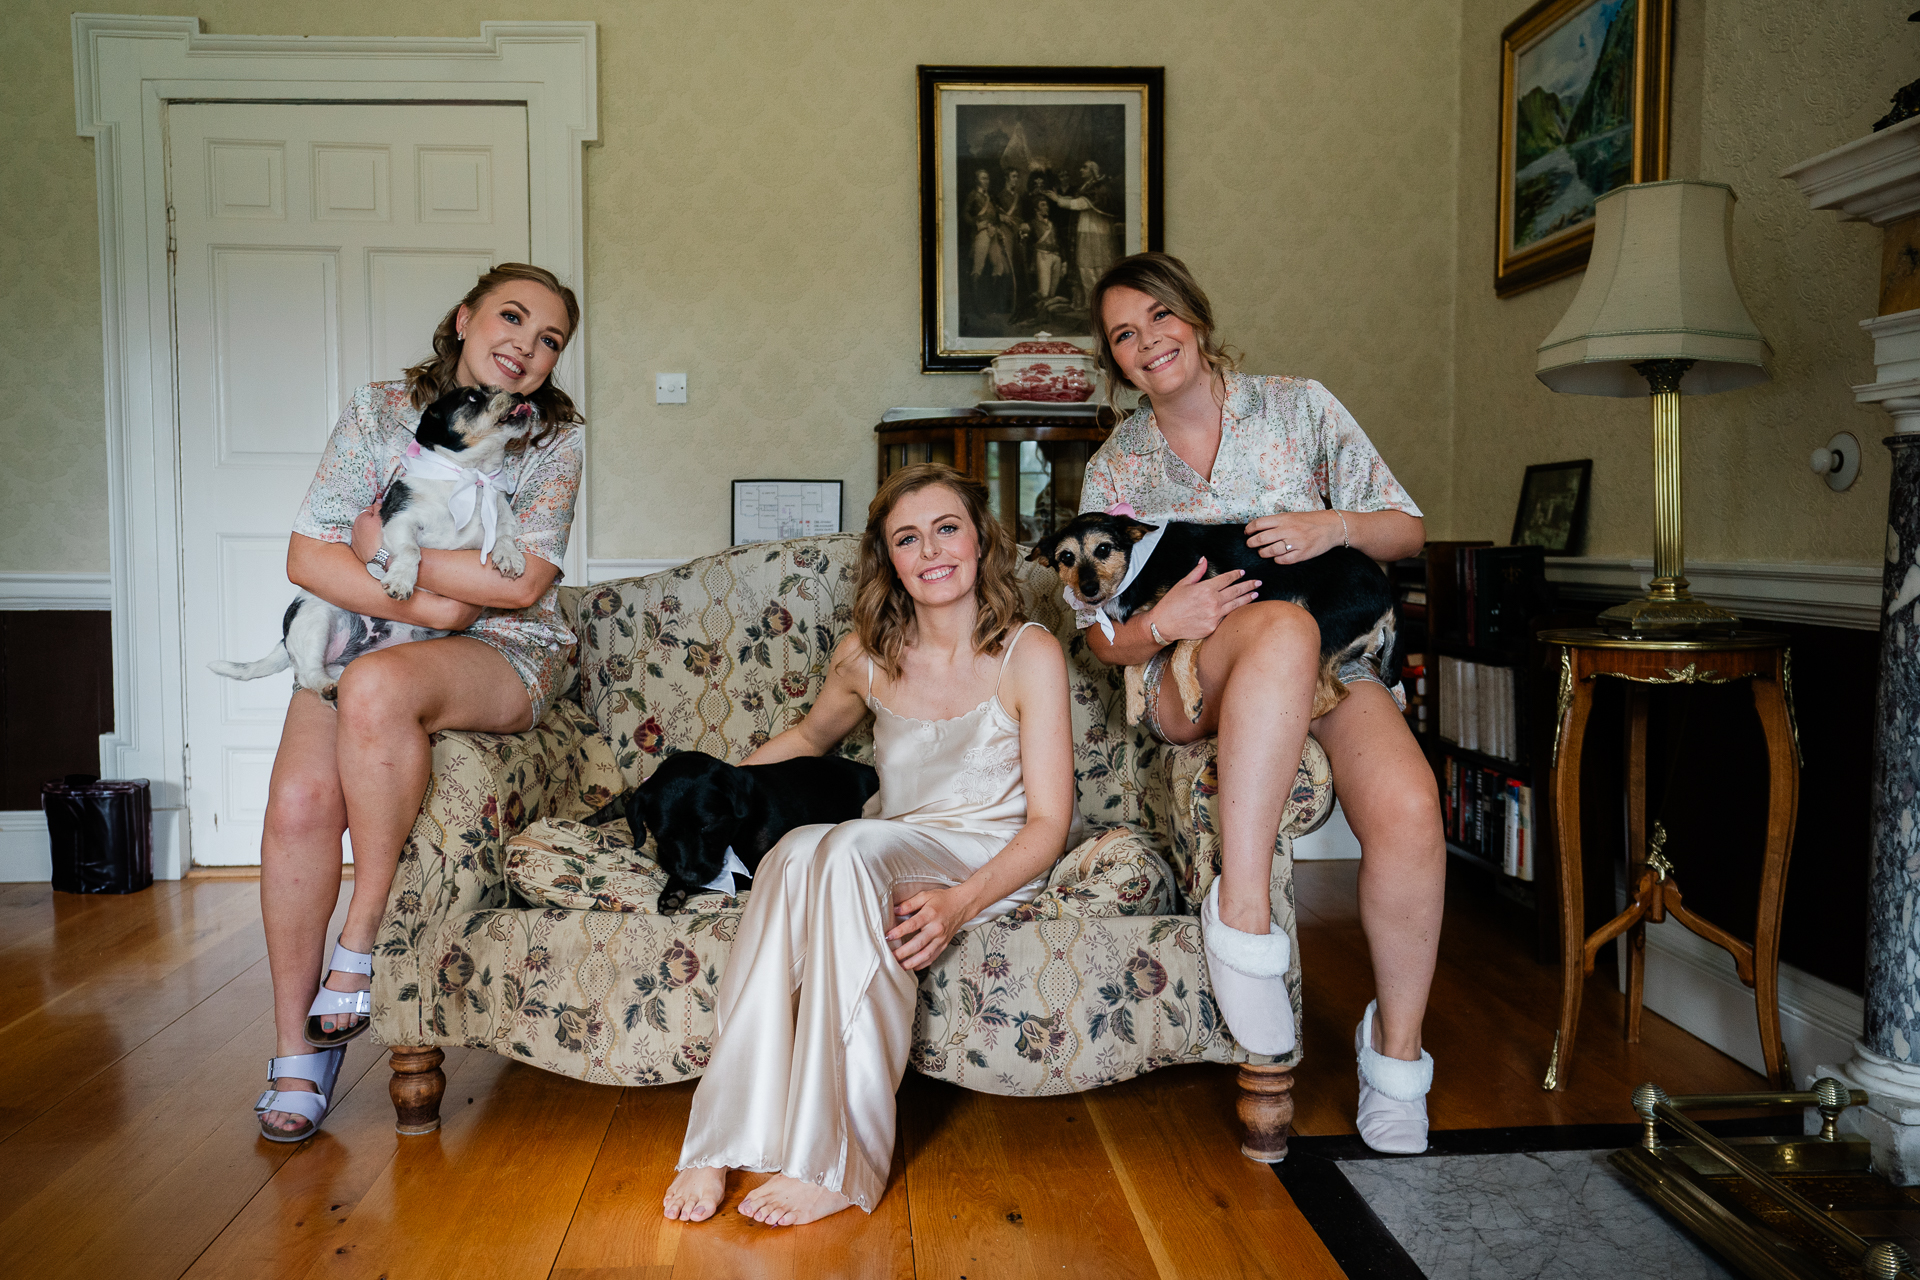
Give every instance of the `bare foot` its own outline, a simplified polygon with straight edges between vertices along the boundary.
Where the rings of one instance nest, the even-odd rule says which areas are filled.
[[[724,1198],[727,1170],[723,1168],[699,1167],[679,1171],[665,1194],[663,1202],[664,1215],[667,1219],[691,1222],[703,1221],[712,1216]]]
[[[802,1181],[783,1175],[776,1175],[744,1198],[739,1208],[740,1213],[766,1225],[775,1226],[799,1225],[816,1221],[850,1207],[852,1202],[844,1196],[812,1183]]]

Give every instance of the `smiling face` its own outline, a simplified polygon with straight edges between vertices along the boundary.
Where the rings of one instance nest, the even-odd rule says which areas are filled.
[[[487,386],[525,395],[536,391],[545,384],[569,338],[567,310],[559,295],[533,281],[511,280],[488,294],[472,307],[461,306],[456,317],[456,330],[464,339],[455,375],[461,386]]]
[[[1156,400],[1175,398],[1179,392],[1211,379],[1212,373],[1193,327],[1162,302],[1132,287],[1119,286],[1108,289],[1100,303],[1110,353],[1124,380]]]
[[[981,554],[979,536],[959,494],[938,483],[905,494],[886,515],[884,524],[892,567],[911,598],[919,605],[944,605],[973,596]]]

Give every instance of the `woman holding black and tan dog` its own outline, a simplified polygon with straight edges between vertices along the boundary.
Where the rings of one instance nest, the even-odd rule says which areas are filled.
[[[1433,1060],[1421,1047],[1421,1028],[1436,961],[1445,876],[1441,815],[1431,771],[1371,658],[1351,663],[1338,672],[1350,695],[1309,725],[1319,654],[1318,628],[1304,608],[1282,601],[1252,601],[1258,587],[1235,571],[1204,578],[1204,562],[1150,610],[1135,614],[1108,639],[1097,627],[1087,634],[1094,654],[1112,665],[1146,664],[1146,725],[1162,742],[1183,743],[1217,733],[1222,869],[1200,911],[1209,972],[1223,1014],[1239,1043],[1259,1053],[1284,1054],[1296,1041],[1284,978],[1288,939],[1270,928],[1270,870],[1284,799],[1310,728],[1329,756],[1337,797],[1363,848],[1358,901],[1376,976],[1377,994],[1355,1034],[1360,1078],[1359,1131],[1376,1151],[1423,1152]],[[1093,287],[1097,361],[1113,387],[1130,386],[1148,397],[1088,462],[1081,510],[1129,504],[1141,519],[1245,524],[1248,546],[1281,563],[1297,563],[1347,545],[1385,562],[1418,552],[1424,537],[1422,516],[1346,409],[1317,381],[1240,375],[1215,334],[1210,302],[1179,259],[1147,252],[1117,262]],[[1204,700],[1198,722],[1188,722],[1173,682],[1160,680],[1173,641],[1204,638],[1197,660]]]
[[[885,1191],[894,1145],[896,1091],[907,1065],[919,972],[935,961],[957,930],[1003,914],[1037,895],[1067,839],[1075,805],[1068,684],[1062,648],[1049,632],[1019,617],[1012,539],[988,511],[985,488],[948,467],[922,464],[893,473],[873,500],[861,545],[853,631],[834,653],[823,688],[804,720],[748,756],[746,765],[827,753],[872,712],[879,790],[863,820],[796,828],[761,863],[718,994],[716,1043],[695,1097],[676,1176],[664,1198],[665,1217],[694,1223],[711,1217],[725,1197],[728,1169],[775,1173],[745,1197],[739,1212],[770,1226],[805,1224],[854,1205],[871,1213]]]
[[[576,640],[557,609],[557,585],[582,469],[580,414],[550,376],[580,317],[574,294],[546,269],[504,263],[486,272],[438,326],[430,359],[407,371],[405,382],[375,383],[356,392],[327,443],[318,472],[296,518],[287,561],[290,580],[344,610],[457,634],[368,652],[345,667],[334,704],[303,688],[291,700],[272,774],[262,845],[262,906],[275,1000],[276,1047],[268,1089],[256,1105],[263,1137],[298,1142],[317,1129],[329,1108],[345,1042],[367,1029],[372,946],[402,850],[432,772],[429,735],[448,728],[506,733],[530,729],[556,691]],[[417,590],[405,601],[390,599],[376,576],[381,524],[371,505],[401,469],[423,409],[454,388],[483,386],[523,394],[541,419],[494,482],[511,495],[526,571],[509,579],[471,551],[422,551]],[[325,931],[340,892],[342,833],[351,830],[356,875],[346,920],[329,958]]]

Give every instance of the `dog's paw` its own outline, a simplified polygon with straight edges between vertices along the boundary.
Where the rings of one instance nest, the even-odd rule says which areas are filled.
[[[1130,726],[1139,724],[1145,712],[1144,676],[1145,664],[1136,664],[1125,667],[1124,674],[1125,701],[1126,721]]]
[[[677,914],[685,904],[689,895],[688,890],[681,888],[662,889],[656,904],[656,910],[659,915],[666,916]]]
[[[523,576],[525,569],[525,556],[511,540],[504,540],[496,544],[490,555],[490,562],[495,569],[504,576],[513,579]]]
[[[331,682],[317,689],[320,697],[328,703],[337,703],[338,693],[338,684]]]
[[[398,565],[388,569],[382,580],[383,588],[390,598],[405,601],[413,594],[417,581],[417,571]]]

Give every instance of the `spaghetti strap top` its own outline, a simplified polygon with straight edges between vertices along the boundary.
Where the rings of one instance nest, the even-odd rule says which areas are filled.
[[[931,720],[903,717],[890,710],[872,694],[873,668],[869,657],[867,705],[874,713],[875,764],[881,781],[879,816],[887,819],[1010,837],[1026,823],[1026,801],[1019,747],[1019,726],[997,697],[1015,644],[1027,628],[1041,625],[1027,621],[1008,640],[994,694],[962,716]]]

